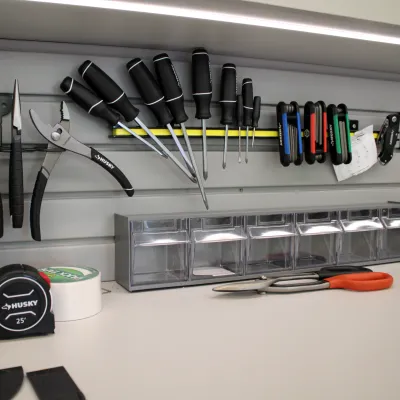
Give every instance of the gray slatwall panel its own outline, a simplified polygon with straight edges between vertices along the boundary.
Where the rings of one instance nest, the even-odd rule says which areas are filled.
[[[200,196],[196,193],[186,193],[182,192],[178,195],[144,195],[131,198],[116,196],[100,197],[48,199],[42,204],[42,234],[43,240],[53,240],[103,237],[114,235],[114,223],[113,219],[115,213],[126,215],[173,213],[204,213],[204,207]],[[325,207],[343,207],[343,205],[381,204],[389,200],[400,201],[400,190],[399,186],[380,185],[376,187],[361,187],[357,189],[350,187],[341,189],[325,187],[307,187],[305,191],[300,188],[293,189],[289,188],[251,189],[241,191],[237,189],[208,194],[210,209],[215,212],[219,212],[227,210],[238,212],[252,210],[276,210],[284,208]],[[10,230],[10,221],[6,220],[6,234],[1,243],[24,241],[30,241],[30,234],[27,214],[23,230]],[[27,201],[26,208],[30,207]],[[4,206],[8,207],[7,201]]]
[[[83,240],[83,244],[67,245],[62,245],[52,244],[49,246],[34,247],[25,243],[11,248],[0,248],[1,260],[1,266],[16,263],[21,263],[31,265],[40,268],[51,266],[67,266],[71,265],[91,267],[101,271],[103,281],[114,280],[114,243],[109,242],[98,244],[86,244]]]
[[[112,279],[114,274],[113,245],[109,237],[114,236],[113,213],[140,214],[186,212],[204,212],[204,207],[196,185],[191,183],[170,163],[149,152],[130,150],[136,148],[134,139],[109,139],[110,131],[101,120],[90,117],[71,104],[72,132],[81,141],[96,146],[123,170],[137,190],[137,195],[131,199],[126,198],[113,178],[93,163],[73,154],[63,154],[49,181],[42,209],[42,230],[44,242],[39,245],[31,242],[28,222],[30,193],[43,158],[43,153],[24,154],[26,202],[26,220],[23,230],[13,230],[7,217],[5,236],[0,242],[0,263],[26,262],[39,266],[54,264],[77,264],[94,266],[102,270],[104,279]],[[206,184],[211,211],[265,209],[329,205],[336,206],[377,203],[400,199],[399,156],[384,168],[377,166],[366,173],[341,184],[337,184],[330,164],[284,168],[280,166],[277,152],[265,152],[262,139],[255,142],[264,150],[250,153],[250,164],[237,164],[237,139],[230,139],[231,151],[228,156],[228,170],[222,171],[222,139],[208,141],[213,151],[209,152],[209,178]],[[269,128],[276,126],[274,105],[281,100],[297,100],[301,105],[307,101],[323,99],[327,103],[345,102],[352,109],[351,118],[359,120],[362,127],[372,123],[377,130],[389,110],[398,110],[396,104],[400,83],[381,80],[246,67],[245,59],[241,59],[241,66],[238,70],[238,81],[247,76],[253,78],[256,95],[262,95],[263,103],[260,127]],[[59,115],[59,103],[64,97],[58,87],[60,80],[67,75],[77,76],[76,67],[87,58],[80,55],[2,51],[0,55],[1,78],[0,92],[12,92],[14,77],[19,78],[22,95],[24,143],[44,143],[29,120],[28,110],[33,107],[46,121],[55,123]],[[155,120],[142,103],[127,74],[124,65],[129,57],[90,57],[119,82],[133,101],[141,110],[141,118],[150,126],[155,126]],[[190,92],[190,63],[180,61],[175,63],[185,91],[189,120],[186,126],[199,126],[199,121],[194,119],[194,107]],[[214,92],[213,115],[207,126],[220,126],[218,101],[220,67],[223,57],[216,57],[219,61],[213,65]],[[0,153],[0,193],[8,192],[8,155]],[[6,117],[3,123],[6,143],[10,137],[10,118]],[[149,61],[149,51],[133,49],[132,57],[143,55]],[[197,160],[201,166],[201,153],[196,151]],[[198,146],[200,140],[194,140],[194,145]],[[249,65],[254,65],[254,60],[249,60]],[[92,243],[91,238],[101,242]],[[5,211],[9,206],[5,200]],[[180,54],[179,60],[186,58]]]

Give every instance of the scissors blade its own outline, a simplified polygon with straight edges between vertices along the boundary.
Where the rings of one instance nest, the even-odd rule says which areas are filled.
[[[232,283],[218,286],[213,288],[213,291],[220,292],[236,292],[259,291],[265,291],[269,284],[269,280],[267,279],[263,280],[258,280],[244,282]]]

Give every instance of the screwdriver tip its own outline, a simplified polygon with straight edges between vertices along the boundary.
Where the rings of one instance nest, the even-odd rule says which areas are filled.
[[[222,169],[226,169],[226,163],[223,163],[222,167],[224,168]]]
[[[208,172],[204,172],[203,175],[204,180],[207,180],[208,178]]]

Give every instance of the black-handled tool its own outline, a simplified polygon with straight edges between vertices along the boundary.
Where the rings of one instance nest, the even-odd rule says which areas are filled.
[[[22,133],[22,128],[21,107],[18,80],[15,80],[13,98],[12,121],[12,131],[10,157],[9,170],[9,205],[13,228],[22,228],[24,217],[24,197],[23,174],[22,149],[22,143],[21,139]]]
[[[378,157],[379,161],[382,165],[386,165],[392,159],[395,147],[399,137],[400,121],[400,114],[395,113],[387,116],[381,128],[377,141],[379,152]]]
[[[2,144],[2,124],[3,116],[5,116],[9,114],[12,110],[12,100],[11,95],[7,94],[0,94],[0,148]],[[2,197],[0,193],[0,238],[2,238],[4,234],[4,230],[3,209]]]
[[[244,114],[243,123],[246,128],[246,151],[245,162],[248,163],[249,139],[249,129],[252,125],[253,107],[253,84],[251,78],[244,78],[242,84],[242,92],[243,102]]]
[[[212,96],[212,79],[209,58],[209,56],[206,49],[202,48],[197,48],[192,53],[192,95],[194,99],[196,107],[196,119],[201,119],[203,147],[203,175],[205,181],[208,177],[207,143],[206,119],[212,118],[210,108]]]
[[[172,159],[179,168],[194,182],[196,182],[195,176],[195,172],[182,146],[171,125],[173,117],[164,100],[164,96],[156,80],[142,60],[140,58],[136,58],[127,63],[127,68],[130,75],[145,104],[149,107],[156,117],[160,125],[166,126],[170,133],[177,147],[186,164],[187,168],[183,167],[175,157]],[[170,158],[172,153],[167,153]]]
[[[237,88],[236,81],[236,65],[228,63],[223,65],[222,69],[221,80],[220,96],[221,112],[221,124],[225,125],[224,151],[223,152],[223,169],[227,168],[226,167],[227,149],[228,143],[229,129],[229,125],[234,124],[234,116],[236,105]]]
[[[31,120],[38,131],[48,142],[48,147],[46,156],[37,177],[32,197],[30,216],[32,238],[37,241],[41,241],[40,219],[41,205],[47,182],[54,167],[60,156],[63,151],[69,151],[87,158],[99,165],[111,174],[119,183],[129,197],[133,197],[134,191],[128,179],[116,165],[96,150],[81,143],[69,134],[70,124],[70,120],[69,111],[65,102],[61,102],[61,121],[54,126],[48,125],[43,122],[35,111],[31,109],[30,114]],[[110,118],[113,114],[108,114]]]
[[[197,164],[192,149],[185,125],[188,118],[184,108],[184,100],[183,93],[179,79],[175,69],[169,57],[165,52],[153,58],[155,69],[166,103],[170,110],[175,122],[180,124],[188,151],[191,164],[192,165],[196,175],[197,181],[206,209],[209,209],[208,202],[203,185],[202,179],[198,171]]]
[[[257,127],[258,129],[258,123],[260,118],[261,104],[261,98],[260,96],[254,96],[253,107],[252,125],[253,129],[252,142],[252,147],[254,147],[255,135],[255,131]]]
[[[237,95],[237,99],[236,116],[238,128],[238,162],[241,163],[241,128],[243,124],[243,100],[242,95]]]
[[[101,69],[91,61],[87,60],[80,66],[78,70],[82,77],[92,90],[112,108],[121,114],[127,122],[135,121],[139,126],[143,128],[148,135],[162,148],[161,153],[157,148],[156,151],[166,158],[168,158],[163,149],[155,138],[157,137],[143,124],[143,122],[138,118],[139,110],[132,105],[124,91]],[[124,125],[119,120],[119,125],[153,150],[156,148],[149,143],[129,128]]]
[[[60,85],[61,90],[71,98],[72,100],[89,114],[100,118],[108,122],[112,126],[119,126],[131,134],[147,146],[158,153],[159,155],[164,156],[160,151],[122,123],[120,115],[112,109],[100,98],[94,93],[78,82],[70,77],[66,77]]]

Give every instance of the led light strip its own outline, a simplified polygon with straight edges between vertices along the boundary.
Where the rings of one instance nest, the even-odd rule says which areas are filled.
[[[382,35],[365,32],[334,28],[323,26],[286,21],[266,18],[261,18],[240,14],[235,14],[193,9],[136,2],[100,0],[25,0],[25,1],[87,7],[115,10],[136,12],[188,18],[238,24],[293,31],[352,39],[366,41],[400,45],[400,37]]]

